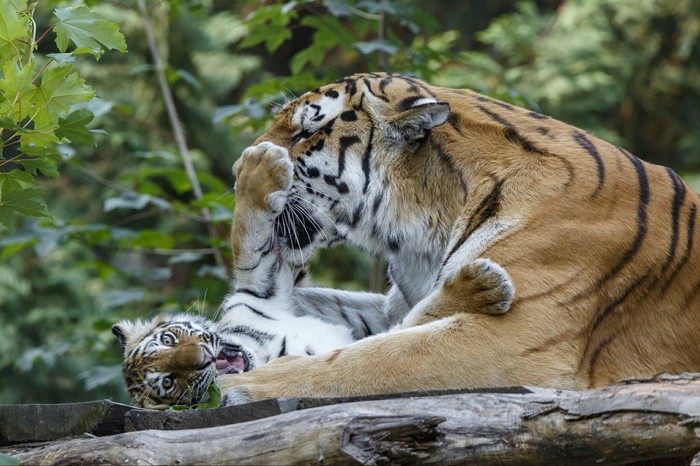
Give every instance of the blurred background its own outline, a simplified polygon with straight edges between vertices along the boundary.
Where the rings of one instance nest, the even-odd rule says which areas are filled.
[[[233,206],[231,166],[238,155],[267,125],[276,107],[307,90],[356,72],[385,70],[413,74],[437,85],[469,88],[551,115],[625,147],[643,159],[675,168],[698,192],[700,162],[700,3],[695,0],[606,0],[376,1],[92,0],[65,2],[42,0],[32,12],[38,57],[56,53],[57,9],[85,5],[91,12],[119,26],[129,51],[109,50],[97,60],[88,54],[77,54],[70,64],[95,92],[82,108],[92,114],[90,138],[59,137],[54,155],[60,177],[48,170],[35,173],[46,209],[41,215],[27,208],[0,228],[0,403],[60,402],[106,398],[128,402],[120,374],[120,349],[109,328],[119,318],[148,318],[160,312],[190,311],[213,316],[228,288],[228,224]],[[340,248],[320,253],[311,264],[316,283],[326,286],[368,289],[373,260],[349,248]],[[33,168],[4,163],[12,152],[9,124],[0,104],[0,135],[5,142],[5,159],[0,158],[0,178],[13,169],[16,177]],[[172,125],[158,72],[168,87],[182,131]],[[156,48],[150,48],[144,21],[151,25]]]

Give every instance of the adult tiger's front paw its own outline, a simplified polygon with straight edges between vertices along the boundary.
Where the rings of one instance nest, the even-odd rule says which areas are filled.
[[[257,145],[252,146],[244,150],[241,156],[233,165],[233,172],[236,177],[235,189],[237,198],[237,202],[249,204],[260,210],[270,211],[275,214],[281,213],[285,206],[293,180],[294,168],[287,150],[270,142],[263,142]]]
[[[222,374],[217,377],[216,382],[223,396],[222,401],[222,406],[236,405],[273,398],[290,397],[299,397],[310,393],[302,388],[304,384],[298,377],[311,362],[308,357],[294,356],[289,355],[278,359],[259,368],[240,374]]]
[[[230,406],[239,405],[262,400],[286,396],[284,394],[276,392],[268,387],[264,384],[257,384],[253,382],[245,382],[241,380],[241,384],[234,383],[237,376],[243,379],[246,375],[237,374],[235,375],[227,375],[221,376],[217,379],[217,383],[220,387],[222,395],[222,401],[221,406]]]
[[[249,392],[243,387],[238,387],[231,389],[228,393],[223,394],[221,406],[223,407],[230,406],[234,406],[248,403],[254,401],[249,395]]]

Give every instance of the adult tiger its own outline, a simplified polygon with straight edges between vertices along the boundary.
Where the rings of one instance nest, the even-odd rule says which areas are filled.
[[[292,181],[292,164],[274,151],[247,151],[237,164],[236,207],[232,226],[234,288],[221,306],[221,318],[217,323],[191,314],[159,315],[147,322],[122,320],[113,326],[112,331],[121,341],[124,351],[124,375],[127,387],[137,403],[144,407],[162,409],[177,404],[194,404],[200,401],[217,374],[237,374],[254,369],[285,355],[311,355],[325,353],[364,337],[386,331],[391,321],[383,310],[383,295],[368,293],[350,293],[305,287],[305,268],[292,266],[277,255],[274,226],[287,203]],[[470,277],[464,283],[475,291],[470,306],[475,312],[500,313],[507,311],[513,292],[509,277],[501,267],[487,260],[477,260],[469,266]]]
[[[283,359],[246,374],[219,377],[228,404],[273,397],[362,395],[397,391],[523,384],[578,389],[612,384],[626,378],[700,369],[700,256],[696,235],[698,199],[672,170],[644,163],[624,150],[557,120],[468,91],[435,87],[409,77],[380,73],[355,75],[306,94],[286,105],[248,153],[271,160],[270,171],[291,161],[294,174],[285,209],[275,228],[280,256],[288,263],[301,265],[313,250],[344,240],[388,260],[392,285],[383,307],[390,320],[402,322],[396,330],[362,340],[325,355]],[[510,312],[499,317],[464,311],[471,291],[462,289],[466,265],[483,256],[505,265],[518,291]],[[327,291],[327,300],[342,300],[345,295]]]

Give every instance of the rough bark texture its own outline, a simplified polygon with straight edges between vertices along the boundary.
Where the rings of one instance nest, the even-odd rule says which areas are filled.
[[[76,439],[26,450],[7,451],[26,464],[203,464],[385,464],[389,463],[456,464],[620,464],[659,458],[685,458],[688,463],[700,450],[700,373],[664,378],[652,382],[627,384],[598,390],[575,392],[533,388],[526,394],[479,393],[364,401],[306,409],[234,425],[177,431],[150,430],[89,439]]]

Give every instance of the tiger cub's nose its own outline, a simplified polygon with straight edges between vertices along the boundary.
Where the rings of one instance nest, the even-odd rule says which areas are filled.
[[[215,358],[207,348],[203,347],[202,348],[202,359],[201,363],[200,368],[203,368],[209,364],[213,362],[215,362]]]

